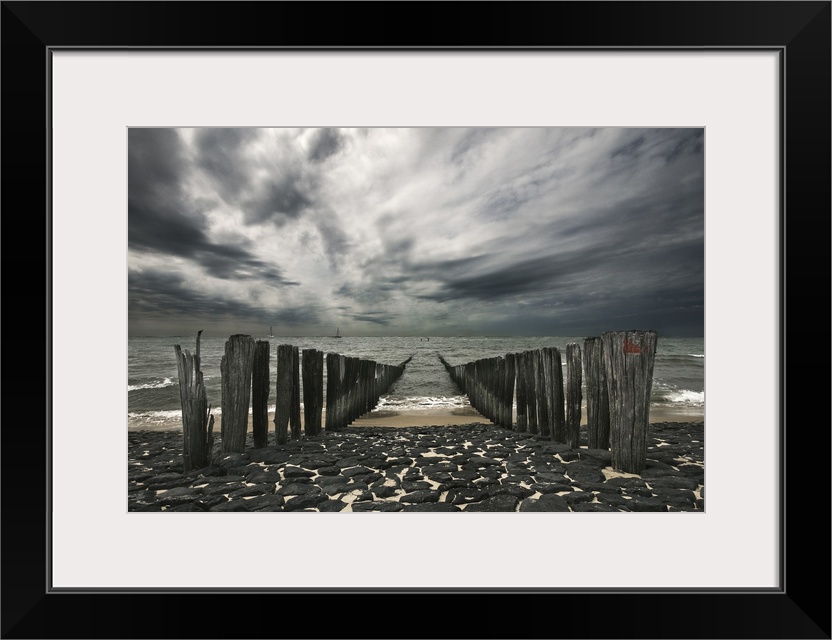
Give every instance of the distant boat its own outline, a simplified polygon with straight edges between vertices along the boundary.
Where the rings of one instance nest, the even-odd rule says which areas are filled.
[[[273,327],[270,326],[269,334],[268,336],[269,338],[273,338],[274,337],[273,332]]]
[[[340,333],[340,329],[338,327],[336,330],[336,335],[332,337],[336,338],[340,338],[342,337]]]

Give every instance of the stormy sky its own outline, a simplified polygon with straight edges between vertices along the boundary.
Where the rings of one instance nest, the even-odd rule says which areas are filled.
[[[262,337],[272,325],[276,336],[332,335],[338,327],[344,335],[597,335],[606,330],[653,329],[666,336],[702,336],[704,329],[704,129],[569,128],[235,129],[207,128],[131,128],[128,133],[128,312],[130,335],[174,335],[247,333]]]

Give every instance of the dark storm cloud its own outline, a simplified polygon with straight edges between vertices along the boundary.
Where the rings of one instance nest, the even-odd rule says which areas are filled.
[[[446,270],[423,267],[423,271],[430,271],[439,282],[438,291],[418,297],[439,302],[454,300],[475,300],[479,302],[491,302],[523,298],[531,294],[550,301],[552,295],[560,295],[604,285],[608,287],[621,279],[634,281],[635,287],[622,286],[623,296],[631,299],[633,289],[653,291],[668,300],[677,288],[701,296],[705,292],[701,266],[703,259],[701,245],[673,245],[623,248],[615,242],[596,245],[593,251],[582,250],[512,262],[503,268],[478,271],[469,275],[448,276]],[[673,280],[674,288],[668,289],[658,286],[662,279]]]
[[[645,135],[640,135],[635,139],[613,150],[610,155],[611,159],[614,159],[620,156],[627,158],[632,158],[638,155],[644,146],[646,139]]]
[[[209,239],[205,231],[207,220],[203,212],[206,202],[186,196],[184,185],[189,164],[185,147],[177,131],[173,129],[129,129],[128,134],[128,243],[132,251],[166,254],[191,260],[202,267],[208,274],[221,279],[264,279],[269,286],[298,284],[284,278],[279,269],[260,260],[246,248],[249,241],[241,240],[234,244],[218,243]],[[240,138],[228,133],[238,130],[209,130],[208,145],[227,150],[233,147]]]
[[[313,323],[318,321],[318,312],[315,304],[302,307],[282,306],[276,309],[267,309],[237,300],[232,300],[210,293],[197,290],[180,274],[156,271],[131,271],[128,275],[128,308],[130,312],[151,316],[158,315],[162,316],[243,318],[263,323],[280,323],[293,324]]]
[[[340,225],[338,219],[334,215],[325,213],[318,216],[317,223],[317,228],[323,242],[324,248],[329,262],[333,269],[337,269],[340,265],[340,258],[350,252],[353,247],[348,235]]]
[[[538,292],[543,288],[548,289],[556,285],[558,276],[564,269],[559,265],[558,260],[548,257],[538,258],[514,263],[504,269],[484,271],[476,274],[449,278],[440,284],[439,290],[435,293],[420,295],[421,298],[442,302],[459,299],[470,299],[482,301],[493,301],[500,298],[520,296],[528,292]],[[444,270],[438,269],[433,271],[437,278],[443,277]]]
[[[298,219],[311,202],[312,185],[306,183],[302,173],[303,158],[299,152],[291,153],[292,146],[287,144],[282,156],[267,159],[271,166],[264,180],[255,181],[257,174],[264,168],[263,159],[249,155],[249,146],[258,141],[258,131],[253,129],[235,128],[200,129],[195,135],[195,152],[198,166],[206,172],[212,186],[226,203],[240,210],[247,224],[258,224],[271,221],[280,226],[291,220]]]
[[[177,132],[171,129],[129,129],[128,137],[128,237],[131,248],[146,249],[166,253],[189,256],[195,247],[209,244],[203,228],[204,220],[197,203],[184,196],[181,183],[188,166],[182,143]]]
[[[212,245],[211,250],[197,253],[195,257],[208,274],[217,278],[262,281],[264,285],[273,287],[282,286],[294,286],[300,283],[285,279],[279,268],[253,257],[241,247]]]
[[[653,156],[661,158],[668,164],[683,155],[700,155],[703,149],[704,137],[704,130],[700,128],[692,128],[690,129],[654,130],[642,133],[637,130],[629,132],[629,136],[636,136],[613,150],[610,154],[610,159],[614,161],[631,160]]]
[[[309,149],[308,156],[309,160],[313,162],[321,162],[340,151],[344,144],[344,139],[337,129],[328,128],[324,128],[317,131],[314,135]]]
[[[239,202],[244,214],[245,222],[249,224],[255,224],[270,221],[274,222],[277,226],[282,226],[290,220],[297,220],[312,201],[311,197],[301,183],[297,175],[289,171],[269,177],[268,181],[249,197]]]
[[[388,327],[398,314],[389,314],[384,312],[374,311],[372,312],[366,312],[351,314],[348,315],[354,320],[361,322],[366,322]]]
[[[256,130],[243,128],[208,128],[199,130],[195,136],[196,163],[211,176],[213,184],[217,190],[227,201],[237,201],[242,193],[248,189],[250,177],[249,164],[244,155],[245,145],[256,137]]]
[[[703,152],[704,140],[704,129],[696,128],[684,132],[668,145],[666,149],[662,154],[667,163],[671,162],[680,156],[688,154],[693,155],[699,155]]]

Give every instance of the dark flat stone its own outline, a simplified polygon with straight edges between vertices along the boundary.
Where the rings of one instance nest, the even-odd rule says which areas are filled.
[[[446,497],[446,502],[450,502],[453,504],[463,504],[475,502],[479,502],[489,496],[484,490],[474,489],[463,488],[459,489],[450,489]]]
[[[350,478],[355,476],[368,475],[374,473],[374,470],[361,465],[345,469],[342,469],[341,474],[346,477]]]
[[[317,507],[319,511],[324,512],[339,512],[347,507],[347,503],[340,500],[333,500],[331,499],[326,501],[318,503]]]
[[[326,467],[321,467],[317,469],[319,475],[324,476],[338,476],[341,471],[340,467],[336,466],[324,466]]]
[[[557,493],[567,491],[572,492],[574,487],[571,485],[560,483],[545,484],[543,483],[535,483],[530,485],[531,489],[542,494],[546,494]]]
[[[399,498],[399,503],[412,503],[435,502],[440,498],[439,494],[437,491],[426,489],[418,490],[411,493],[406,493]]]
[[[435,503],[407,504],[403,506],[402,511],[411,512],[443,512],[460,511],[460,509],[455,505],[443,502],[439,502]]]
[[[283,507],[283,511],[293,511],[313,507],[317,507],[318,504],[329,499],[326,495],[318,493],[316,494],[311,493],[309,494],[299,495],[286,502]]]
[[[206,511],[202,507],[194,503],[184,503],[169,508],[165,511],[184,512],[201,512]]]
[[[156,504],[174,506],[195,501],[200,497],[202,493],[201,489],[197,489],[190,487],[174,487],[158,494],[155,500]]]
[[[619,509],[611,505],[604,503],[589,503],[585,502],[572,505],[572,511],[577,512],[619,512]]]
[[[203,488],[203,493],[207,495],[218,495],[229,494],[235,491],[237,491],[246,487],[245,483],[241,481],[236,481],[234,482],[227,482],[222,484],[218,483],[209,485]]]
[[[355,512],[395,512],[402,511],[405,506],[396,502],[366,502],[364,503],[354,503],[351,508]]]
[[[315,476],[317,474],[315,472],[295,466],[287,466],[283,470],[283,474],[284,478],[310,478]]]
[[[573,509],[575,505],[582,503],[590,502],[596,497],[591,492],[581,491],[572,491],[574,492],[561,496]]]
[[[229,493],[228,494],[229,499],[270,494],[275,492],[275,485],[270,483],[268,484],[258,484],[249,486],[245,486]]]
[[[519,485],[508,485],[505,484],[494,487],[489,487],[488,494],[493,496],[500,495],[508,495],[513,496],[521,500],[532,496],[535,492]]]
[[[282,479],[279,473],[275,471],[264,471],[260,469],[249,471],[246,477],[247,482],[254,484],[259,484],[268,483],[275,484],[281,482]]]
[[[401,484],[402,491],[409,493],[421,490],[431,490],[433,486],[432,484],[426,481],[421,480],[417,481],[412,481],[404,480]]]
[[[372,491],[376,497],[381,499],[388,498],[395,496],[399,491],[396,487],[380,486],[372,487]]]
[[[544,495],[537,499],[533,498],[526,498],[520,504],[519,512],[565,512],[569,511],[569,505],[564,498],[552,494]]]
[[[321,488],[317,485],[313,484],[297,483],[290,483],[280,486],[273,492],[279,495],[286,496],[304,495],[312,493],[316,494],[321,492]]]
[[[481,512],[511,512],[515,511],[519,501],[518,497],[507,495],[499,495],[484,499],[480,502],[468,504],[464,511]]]
[[[646,512],[663,512],[667,511],[667,507],[663,501],[657,498],[644,497],[640,496],[634,496],[628,503],[627,505],[631,511]]]
[[[600,483],[604,482],[605,478],[601,470],[603,467],[598,463],[592,463],[588,461],[575,461],[566,466],[566,474],[573,482],[579,484],[589,482],[596,482]]]

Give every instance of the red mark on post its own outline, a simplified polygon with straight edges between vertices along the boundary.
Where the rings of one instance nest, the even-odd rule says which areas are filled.
[[[641,353],[646,352],[646,346],[642,346],[636,342],[634,342],[629,339],[625,337],[624,341],[623,350],[624,354],[637,354]]]

